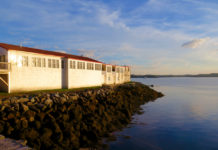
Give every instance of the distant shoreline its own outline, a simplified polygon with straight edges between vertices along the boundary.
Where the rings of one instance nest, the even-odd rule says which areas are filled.
[[[218,73],[212,73],[210,74],[201,74],[193,75],[189,74],[185,75],[131,75],[131,78],[160,78],[175,77],[218,77]]]

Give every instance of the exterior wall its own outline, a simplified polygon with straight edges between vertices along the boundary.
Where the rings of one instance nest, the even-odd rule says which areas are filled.
[[[131,81],[130,68],[129,67],[125,67],[125,73],[124,74],[125,82],[127,82]]]
[[[26,52],[10,50],[8,53],[9,61],[11,64],[11,70],[9,80],[10,82],[9,86],[10,88],[10,92],[31,91],[35,90],[56,89],[61,89],[62,87],[62,78],[61,63],[61,58],[56,56],[52,56],[40,54]],[[32,64],[32,57],[36,57],[45,58],[46,60],[46,67],[33,67]],[[58,59],[59,61],[59,68],[48,68],[48,59]],[[22,63],[22,56],[28,56],[28,66],[23,66]]]
[[[102,64],[100,63],[91,62],[85,61],[72,59],[55,56],[28,52],[13,50],[8,51],[0,47],[0,55],[6,55],[6,62],[9,62],[11,65],[11,69],[9,73],[7,73],[8,92],[32,91],[37,90],[59,89],[64,88],[76,88],[83,87],[100,86],[103,84],[119,84],[130,81],[130,71],[129,67],[106,65],[106,69],[105,71],[99,70],[95,70],[95,64]],[[33,66],[32,58],[38,58],[45,59],[46,65],[45,67],[37,67]],[[48,68],[48,59],[54,59],[59,61],[58,68]],[[85,69],[78,69],[77,62],[85,62]],[[91,70],[87,70],[87,63],[93,63],[94,68]],[[76,64],[74,69],[70,67],[70,61],[75,61]],[[24,66],[24,57],[28,58],[28,66]],[[0,91],[6,91],[6,86],[0,85]],[[109,66],[114,69],[110,70],[112,71],[107,71],[107,66]]]
[[[121,84],[122,82],[121,77],[122,75],[120,69],[121,67],[120,66],[116,66],[115,69],[115,75],[116,81],[115,79],[115,84]]]
[[[76,88],[83,87],[98,86],[102,86],[103,82],[104,84],[104,79],[102,75],[102,71],[100,70],[95,70],[95,65],[94,66],[94,70],[87,70],[87,61],[83,61],[71,59],[68,59],[68,88]],[[80,62],[85,62],[85,69],[78,69],[77,66],[78,68],[77,63]],[[74,69],[70,68],[70,61],[75,61],[76,63],[76,68]],[[96,63],[92,62],[90,63],[96,64],[100,64],[101,63]]]
[[[114,79],[112,69],[112,65],[106,65],[106,71],[104,71],[104,74],[105,78],[104,76],[105,80],[104,84],[114,84]],[[108,67],[111,67],[111,71],[108,70]]]
[[[103,78],[104,76],[104,84],[123,84],[121,83],[129,82],[130,80],[130,73],[129,69],[127,69],[129,70],[125,69],[129,67],[119,66],[115,66],[115,71],[109,72],[107,70],[102,72]],[[107,67],[108,66],[112,66],[110,65],[106,65],[106,69]]]

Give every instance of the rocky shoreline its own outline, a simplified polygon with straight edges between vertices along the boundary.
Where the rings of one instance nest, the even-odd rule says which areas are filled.
[[[115,86],[105,86],[95,89],[89,89],[78,91],[56,92],[45,92],[34,94],[26,94],[3,98],[0,102],[0,134],[13,139],[20,140],[26,140],[28,146],[37,149],[63,149],[67,150],[78,149],[82,147],[92,147],[96,148],[101,142],[102,137],[107,137],[110,133],[126,126],[131,120],[132,115],[138,110],[141,105],[147,102],[152,101],[164,95],[142,84],[135,82],[131,82]]]

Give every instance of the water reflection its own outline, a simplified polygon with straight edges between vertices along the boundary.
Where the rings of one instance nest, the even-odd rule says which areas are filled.
[[[165,96],[153,102],[143,105],[142,107],[145,113],[141,115],[135,115],[131,125],[120,132],[114,133],[118,136],[118,140],[110,143],[110,149],[116,150],[117,149],[124,149],[128,150],[135,149],[142,150],[140,149],[163,150],[199,150],[218,149],[218,112],[218,78],[158,78],[154,79],[134,79],[147,84],[153,84],[155,89],[163,92]],[[130,140],[123,138],[123,135],[131,136]]]

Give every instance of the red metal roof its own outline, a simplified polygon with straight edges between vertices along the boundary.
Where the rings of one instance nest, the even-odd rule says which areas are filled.
[[[102,62],[86,57],[74,55],[62,53],[60,52],[56,52],[52,51],[44,50],[33,48],[26,47],[14,45],[2,43],[0,43],[0,47],[1,47],[7,50],[13,50],[22,51],[36,53],[48,55],[50,55],[62,57],[75,59],[80,60],[93,62],[102,63]]]

